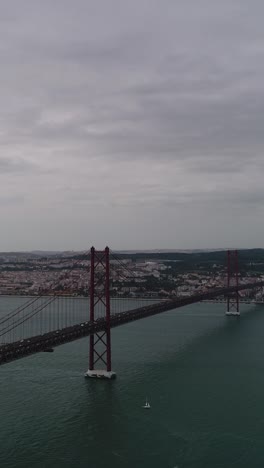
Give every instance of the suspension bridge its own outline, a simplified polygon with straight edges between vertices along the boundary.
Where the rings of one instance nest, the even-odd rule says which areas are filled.
[[[128,299],[116,300],[111,297],[110,283],[111,277],[111,254],[108,247],[99,251],[92,247],[89,255],[90,261],[89,297],[81,299],[59,296],[54,284],[52,290],[52,295],[46,296],[47,292],[37,297],[29,298],[18,307],[0,318],[0,365],[4,364],[41,352],[53,352],[55,347],[84,337],[89,336],[89,368],[85,376],[95,378],[114,378],[116,374],[112,371],[111,354],[111,329],[115,327],[201,301],[213,299],[222,296],[226,297],[227,307],[226,315],[239,316],[239,291],[258,289],[264,285],[264,281],[259,281],[239,284],[238,254],[236,250],[227,252],[227,279],[225,287],[220,287],[201,293],[182,298],[177,298],[148,302]],[[132,277],[134,273],[119,259],[114,255],[115,262],[118,264],[119,274],[125,278]]]

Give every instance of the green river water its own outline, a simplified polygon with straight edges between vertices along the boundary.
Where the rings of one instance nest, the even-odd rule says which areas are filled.
[[[264,307],[243,305],[241,318],[226,318],[224,304],[197,304],[123,326],[112,331],[112,348],[113,369],[117,374],[116,381],[99,381],[84,379],[83,375],[88,366],[88,338],[56,348],[54,354],[43,353],[0,367],[0,468],[7,468],[173,468],[264,468]],[[0,298],[0,307],[14,304],[17,298]],[[151,410],[141,409],[147,395],[151,405]]]

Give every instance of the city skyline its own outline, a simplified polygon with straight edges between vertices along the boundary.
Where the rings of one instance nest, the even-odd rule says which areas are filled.
[[[263,200],[263,133],[264,87],[263,74],[264,34],[262,22],[264,5],[257,1],[234,1],[191,0],[186,4],[179,0],[158,2],[144,0],[129,2],[119,0],[46,2],[15,0],[9,3],[1,2],[1,88],[0,165],[1,173],[0,196],[1,230],[0,251],[59,250],[88,250],[92,244],[101,249],[107,244],[114,250],[247,248],[264,247]]]

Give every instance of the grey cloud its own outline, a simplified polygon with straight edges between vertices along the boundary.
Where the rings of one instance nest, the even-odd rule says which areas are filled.
[[[24,203],[25,203],[26,199],[25,195],[23,194],[19,195],[17,195],[8,197],[4,197],[0,196],[0,206],[6,207],[14,205],[17,206],[17,205],[19,206]]]
[[[35,164],[21,158],[16,158],[12,159],[9,157],[0,157],[0,173],[3,174],[15,174],[27,172],[31,172],[31,171],[36,169],[36,165]]]
[[[89,230],[91,244],[99,235],[100,242],[113,243],[118,233],[119,218],[126,220],[122,248],[129,248],[131,242],[144,249],[139,233],[133,238],[131,226],[139,221],[147,234],[163,244],[154,247],[186,247],[185,231],[195,232],[196,213],[202,226],[199,240],[194,238],[192,248],[206,244],[206,227],[214,218],[220,234],[215,241],[218,247],[229,234],[223,232],[224,220],[232,218],[232,210],[242,212],[247,220],[252,220],[253,213],[261,211],[263,201],[262,180],[264,143],[263,132],[264,101],[263,96],[264,55],[263,4],[256,0],[226,0],[219,2],[210,0],[170,1],[137,0],[133,3],[116,0],[63,2],[28,0],[27,11],[18,0],[3,4],[0,37],[1,88],[0,135],[0,168],[3,175],[2,196],[14,198],[13,211],[16,205],[14,190],[20,195],[26,185],[25,214],[27,221],[36,219],[41,211],[44,224],[54,223],[53,208],[58,207],[56,233],[41,237],[37,247],[58,248],[87,248]],[[74,222],[83,234],[78,237],[77,246],[67,232],[67,224]],[[171,236],[160,231],[154,234],[155,219],[164,225],[170,224]],[[25,230],[22,246],[34,247],[33,233]],[[178,245],[172,244],[179,229]],[[246,240],[237,228],[242,244]],[[14,222],[6,215],[5,223]],[[62,232],[64,245],[60,245]]]
[[[33,55],[40,54],[42,58],[54,64],[54,62],[61,61],[63,66],[64,62],[74,64],[78,64],[83,67],[88,66],[89,68],[100,67],[111,69],[117,65],[121,67],[125,66],[132,61],[138,62],[139,56],[143,54],[141,47],[145,37],[139,34],[129,35],[124,34],[116,37],[110,42],[95,43],[91,40],[77,40],[69,42],[63,40],[55,48],[53,43],[47,44],[47,42],[33,44],[29,43],[27,50],[28,55]]]
[[[233,192],[232,189],[226,192],[220,191],[206,191],[200,190],[200,191],[189,193],[177,193],[169,192],[150,194],[145,193],[137,198],[132,196],[117,200],[112,204],[115,206],[124,206],[122,207],[136,206],[140,203],[146,206],[153,206],[153,202],[158,207],[168,207],[172,209],[181,206],[183,207],[192,204],[194,209],[196,209],[197,205],[211,209],[212,204],[214,204],[216,210],[222,207],[222,209],[226,209],[226,205],[243,210],[248,206],[252,209],[258,210],[259,208],[263,209],[264,197],[264,191],[244,191],[242,190]]]

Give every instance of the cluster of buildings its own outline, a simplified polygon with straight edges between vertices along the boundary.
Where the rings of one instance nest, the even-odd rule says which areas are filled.
[[[175,272],[172,267],[165,262],[159,261],[160,262],[147,261],[139,264],[130,265],[133,269],[135,278],[133,284],[130,283],[129,279],[119,282],[117,274],[117,281],[112,283],[112,289],[116,289],[116,295],[120,296],[125,295],[129,295],[132,297],[141,296],[152,297],[188,297],[194,294],[205,293],[212,289],[227,287],[226,271],[223,267],[215,265],[213,269],[206,271]],[[245,299],[252,298],[254,294],[258,300],[262,297],[262,290],[258,290],[257,294],[254,290],[246,290],[240,292],[241,299]],[[256,283],[257,277],[248,275],[243,277],[239,277],[239,284]],[[259,275],[258,280],[264,280],[264,275]]]
[[[153,260],[138,261],[127,259],[122,261],[112,260],[110,268],[111,274],[110,288],[112,296],[147,297],[186,297],[198,293],[203,293],[215,288],[226,286],[226,274],[224,268],[220,265],[214,265],[210,270],[186,271],[180,268],[174,268],[175,264],[171,261]],[[27,295],[54,294],[87,296],[89,292],[90,261],[88,259],[78,260],[72,256],[68,257],[51,256],[46,258],[34,256],[30,257],[5,257],[0,257],[0,295]],[[248,275],[239,279],[240,284],[255,282],[257,277]],[[252,291],[242,291],[241,296],[253,295]],[[257,294],[262,296],[262,291]],[[264,278],[260,275],[259,280]]]
[[[51,257],[45,258],[33,258],[29,257],[22,260],[19,258],[17,262],[13,259],[0,262],[0,295],[28,295],[53,294],[56,290],[56,294],[79,295],[88,295],[89,272],[90,262],[86,260],[76,262],[76,260],[72,259],[55,258]]]

